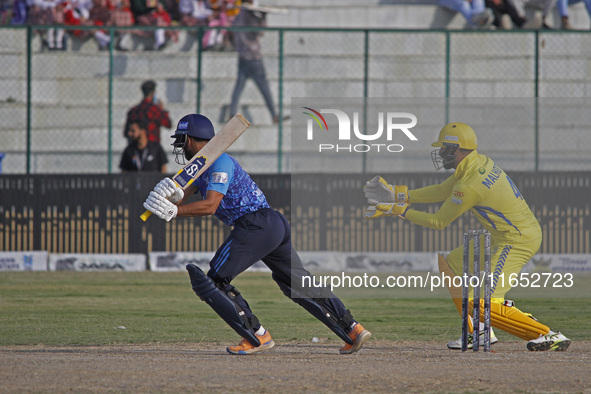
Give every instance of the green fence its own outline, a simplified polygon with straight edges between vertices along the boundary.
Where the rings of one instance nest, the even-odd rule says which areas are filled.
[[[590,60],[591,38],[590,32],[518,31],[417,31],[354,29],[292,29],[266,28],[261,40],[264,61],[276,108],[280,115],[290,114],[291,97],[530,98],[556,99],[545,106],[535,104],[529,115],[534,131],[513,137],[527,146],[528,163],[517,168],[505,165],[506,169],[524,171],[589,170],[591,165],[584,161],[546,160],[543,155],[561,146],[567,135],[571,142],[560,155],[583,157],[585,146],[591,146],[586,98],[591,96]],[[228,117],[230,100],[237,73],[237,54],[232,51],[205,50],[201,38],[208,32],[203,28],[175,28],[167,31],[179,33],[179,41],[172,42],[162,51],[151,50],[153,28],[105,28],[112,38],[110,47],[101,52],[92,38],[83,41],[70,37],[66,51],[47,51],[40,37],[49,26],[0,27],[0,152],[5,154],[2,166],[3,173],[118,173],[119,156],[125,146],[122,130],[127,110],[141,100],[140,84],[148,78],[158,82],[157,94],[165,103],[174,125],[184,114],[197,111],[211,116],[218,130]],[[273,123],[261,95],[249,81],[237,108],[252,121],[253,127],[230,149],[252,173],[282,173],[290,171],[290,122]],[[114,48],[120,36],[131,50],[124,52]],[[163,129],[162,138],[165,142],[171,130]],[[147,35],[141,37],[134,33],[140,30]],[[178,169],[171,162],[170,171]]]

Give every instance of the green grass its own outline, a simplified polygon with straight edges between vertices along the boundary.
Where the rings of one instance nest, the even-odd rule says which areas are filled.
[[[210,342],[221,343],[236,342],[237,336],[212,310],[192,293],[187,273],[153,273],[5,272],[0,274],[0,345],[94,345],[124,343]],[[379,340],[446,341],[459,335],[459,316],[449,298],[344,298],[345,304],[359,321]],[[308,341],[314,336],[340,342],[334,334],[300,307],[284,296],[268,274],[247,273],[235,280],[234,285],[241,291],[264,326],[270,329],[277,341]],[[588,299],[518,299],[519,309],[533,313],[540,321],[564,332],[573,339],[587,339],[591,326],[588,316]],[[509,339],[515,338],[500,332],[499,337]]]

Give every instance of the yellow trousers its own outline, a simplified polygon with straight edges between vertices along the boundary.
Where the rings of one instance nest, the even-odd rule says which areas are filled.
[[[541,244],[541,237],[524,243],[510,245],[508,244],[496,244],[493,239],[491,247],[491,272],[493,275],[492,284],[492,298],[497,298],[504,299],[506,294],[511,288],[509,279],[511,274],[519,274],[523,267],[537,252]],[[456,275],[462,275],[463,269],[463,247],[461,246],[452,251],[445,259],[450,267]],[[480,253],[481,257],[480,262],[481,271],[484,270],[483,258],[484,254],[484,245],[481,241]],[[473,261],[473,245],[471,242],[470,247],[470,271],[472,271]]]

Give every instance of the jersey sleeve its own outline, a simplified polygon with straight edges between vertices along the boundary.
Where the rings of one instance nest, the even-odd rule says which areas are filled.
[[[436,213],[430,213],[418,211],[409,208],[404,217],[413,223],[427,227],[439,230],[444,228],[465,212],[478,203],[481,198],[472,188],[464,185],[456,185],[449,194],[440,208]]]
[[[457,181],[454,175],[450,175],[443,183],[412,190],[409,191],[409,203],[432,203],[445,201],[450,195]]]
[[[212,190],[220,193],[226,195],[234,176],[234,163],[227,154],[222,154],[211,166],[208,175],[206,192]]]

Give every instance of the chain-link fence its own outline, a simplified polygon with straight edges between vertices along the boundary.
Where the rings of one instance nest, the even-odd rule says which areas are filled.
[[[591,166],[586,159],[586,147],[591,146],[590,119],[585,98],[591,96],[589,33],[585,32],[537,32],[417,31],[346,29],[292,29],[266,28],[261,39],[263,60],[278,118],[289,114],[292,97],[370,97],[464,99],[472,115],[490,110],[482,100],[471,102],[470,98],[511,98],[506,107],[495,108],[498,119],[508,120],[506,114],[520,113],[512,130],[504,129],[521,148],[516,154],[519,159],[504,165],[506,170],[590,170]],[[233,50],[205,50],[203,37],[212,29],[182,27],[166,30],[169,36],[179,35],[162,51],[152,50],[154,28],[119,28],[105,31],[113,38],[107,50],[100,51],[92,37],[82,41],[71,34],[66,51],[48,51],[41,38],[48,26],[0,27],[0,153],[5,154],[1,169],[5,173],[116,173],[126,141],[122,134],[127,110],[142,100],[140,85],[144,80],[153,79],[157,84],[156,94],[165,104],[173,125],[185,114],[198,111],[209,116],[218,130],[229,117],[232,92],[237,79],[237,54]],[[278,173],[290,171],[291,125],[289,121],[275,123],[257,86],[250,80],[241,96],[238,108],[254,125],[229,149],[252,173]],[[464,107],[445,107],[440,125],[433,125],[433,134],[446,122],[466,119]],[[163,128],[160,135],[167,153],[170,129]],[[129,51],[118,51],[119,38],[125,39]],[[520,98],[529,98],[521,111],[514,101]],[[169,171],[178,170],[169,153]],[[228,34],[240,29],[228,28]],[[365,171],[363,166],[351,171]]]

